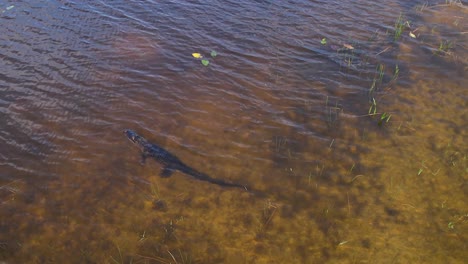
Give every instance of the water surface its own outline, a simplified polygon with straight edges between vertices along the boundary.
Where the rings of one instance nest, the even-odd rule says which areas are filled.
[[[466,78],[467,64],[467,6],[461,2],[421,1],[239,1],[36,1],[0,2],[0,56],[2,64],[0,82],[0,260],[9,263],[417,263],[464,263],[467,258],[467,101]],[[133,129],[153,142],[166,148],[190,166],[213,177],[249,186],[254,192],[225,188],[197,180],[178,172],[169,178],[160,178],[161,165],[150,160],[142,167],[139,152],[123,135],[123,129]],[[206,67],[191,53],[199,53],[210,62]]]

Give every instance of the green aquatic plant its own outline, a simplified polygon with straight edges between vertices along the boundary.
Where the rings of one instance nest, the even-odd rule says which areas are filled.
[[[392,82],[398,80],[396,79],[400,76],[399,75],[400,70],[397,63],[395,66],[395,67],[393,75],[391,80]]]
[[[368,93],[369,97],[373,97],[374,91],[375,93],[376,87],[377,79],[374,77],[373,81]]]
[[[378,69],[379,78],[378,79],[379,83],[382,83],[384,75],[384,71],[385,67],[384,64],[379,64]]]
[[[353,164],[350,169],[349,172],[350,175],[352,173],[354,169],[356,164],[353,162]]]
[[[450,49],[453,47],[453,43],[451,41],[447,40],[442,40],[444,41],[441,41],[438,48],[437,53],[442,54],[448,54]]]
[[[391,114],[390,114],[386,112],[384,112],[381,116],[380,121],[379,119],[378,125],[381,126],[384,122],[387,123],[388,123],[391,117]]]
[[[202,59],[201,62],[204,66],[208,66],[209,65],[209,61],[206,59]]]
[[[425,161],[424,159],[421,163],[421,165],[418,171],[417,175],[420,176],[423,172],[426,167],[425,165]]]
[[[400,15],[397,19],[394,26],[394,41],[398,41],[400,38],[403,32],[405,26],[411,27],[409,21],[405,21],[403,18],[403,16],[401,12]]]
[[[326,38],[322,38],[321,42],[319,42],[323,45],[326,45],[327,43],[327,42]]]
[[[200,53],[194,52],[196,53],[192,53],[192,56],[196,59],[200,59],[201,64],[205,66],[208,66],[210,62],[208,59],[204,59],[203,57],[205,57]],[[211,57],[214,58],[218,55],[216,51],[212,50],[210,53]]]
[[[453,222],[449,222],[448,225],[449,230],[450,229],[454,229],[455,227],[455,223]]]
[[[368,93],[369,97],[373,97],[374,92],[377,90],[377,84],[381,85],[383,81],[384,75],[384,71],[385,67],[384,64],[379,64],[376,69],[374,76],[373,81],[370,88]]]
[[[371,104],[369,109],[368,114],[372,116],[376,114],[377,112],[377,103],[375,99],[376,98],[372,98]]]
[[[400,12],[400,15],[396,21],[395,23],[394,30],[394,40],[396,41],[400,38],[402,33],[404,23],[403,25],[402,22],[402,16]]]

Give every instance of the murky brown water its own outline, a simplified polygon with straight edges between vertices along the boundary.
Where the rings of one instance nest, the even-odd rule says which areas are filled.
[[[36,1],[0,2],[0,195],[0,263],[464,263],[468,257],[467,165],[468,141],[467,83],[467,7],[460,2],[448,4],[444,1],[179,1]],[[245,185],[256,192],[225,188],[197,180],[178,172],[169,178],[158,177],[162,166],[150,160],[142,167],[139,152],[121,133],[126,128],[134,129],[149,140],[171,151],[187,164],[216,178]],[[191,54],[200,52],[210,63],[205,66]]]

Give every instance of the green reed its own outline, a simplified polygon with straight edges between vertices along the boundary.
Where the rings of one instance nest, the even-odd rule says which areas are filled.
[[[388,123],[392,115],[386,112],[384,112],[381,116],[378,122],[378,125],[381,126],[383,125],[381,124],[385,123],[383,122]]]
[[[398,64],[396,64],[395,67],[394,72],[392,78],[391,82],[392,81],[398,80],[397,79],[399,75],[400,70],[398,66]]]
[[[372,101],[369,103],[371,103],[370,107],[368,111],[368,114],[372,116],[377,114],[377,103],[375,99],[376,98],[372,98]]]
[[[453,43],[451,41],[447,40],[444,40],[440,42],[438,49],[438,53],[448,53],[451,48],[453,47]]]
[[[398,41],[400,38],[403,32],[405,25],[408,25],[409,27],[409,23],[408,21],[404,21],[402,13],[400,13],[400,15],[397,19],[394,26],[394,41]]]

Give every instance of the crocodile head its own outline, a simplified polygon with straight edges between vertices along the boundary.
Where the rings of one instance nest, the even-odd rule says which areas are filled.
[[[145,148],[147,148],[149,144],[146,139],[139,135],[134,131],[129,129],[125,130],[123,132],[131,142],[135,144],[136,147],[140,148],[140,150],[145,151]]]
[[[138,142],[138,138],[140,137],[137,133],[132,130],[126,129],[128,130],[124,130],[124,134],[126,135],[128,139],[134,143],[137,143]]]
[[[137,145],[141,147],[144,147],[147,143],[146,139],[139,135],[134,131],[129,129],[125,130],[124,129],[124,133],[131,142],[136,144]]]

